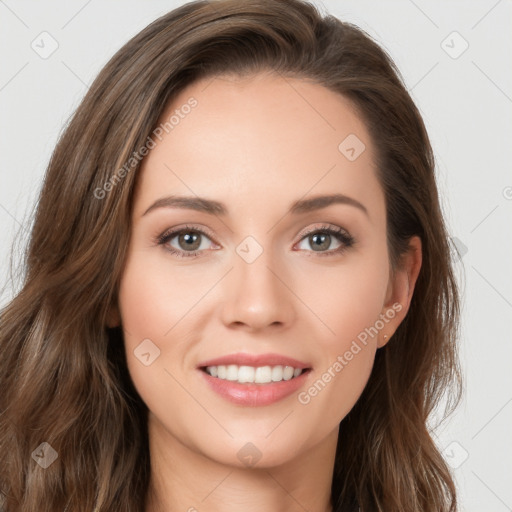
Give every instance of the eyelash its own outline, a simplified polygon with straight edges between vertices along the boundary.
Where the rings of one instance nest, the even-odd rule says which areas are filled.
[[[327,234],[333,236],[344,245],[336,249],[328,251],[321,251],[315,254],[322,257],[327,256],[340,255],[355,244],[355,239],[342,228],[325,225],[310,230],[303,234],[299,242],[303,240],[312,234]],[[212,238],[208,233],[196,227],[186,225],[185,227],[175,230],[167,231],[157,236],[155,242],[159,245],[163,246],[176,236],[184,233],[188,233],[192,232],[201,234],[208,238]],[[178,258],[186,258],[198,256],[203,250],[189,251],[181,251],[166,245],[165,249]],[[314,251],[306,251],[309,252],[316,252]]]

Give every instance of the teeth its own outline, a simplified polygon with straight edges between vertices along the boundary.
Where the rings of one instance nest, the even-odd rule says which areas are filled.
[[[238,380],[238,367],[235,365],[229,365],[227,368],[226,375],[226,379],[231,381],[235,381]]]
[[[249,383],[266,384],[272,382],[286,381],[299,376],[302,372],[302,368],[294,368],[290,366],[268,366],[258,367],[231,365],[221,365],[219,366],[209,366],[205,369],[209,375],[225,380],[236,381],[240,383]]]
[[[272,380],[272,368],[269,366],[265,366],[263,367],[257,367],[255,371],[255,375],[254,380],[253,382],[258,383],[270,383]]]

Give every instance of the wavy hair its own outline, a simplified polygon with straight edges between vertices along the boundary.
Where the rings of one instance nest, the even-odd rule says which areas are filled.
[[[150,473],[146,406],[136,391],[128,373],[120,328],[107,329],[108,310],[116,301],[130,234],[130,216],[140,159],[126,165],[156,127],[163,110],[176,95],[195,80],[227,74],[245,76],[264,71],[315,82],[349,99],[367,126],[376,150],[377,175],[386,197],[387,242],[392,271],[397,269],[411,236],[422,238],[422,264],[408,314],[388,344],[377,352],[371,376],[358,402],[341,422],[332,483],[333,511],[392,512],[453,512],[457,510],[456,487],[450,471],[437,446],[427,422],[440,403],[445,402],[444,418],[451,414],[461,399],[462,385],[457,349],[460,299],[447,229],[441,212],[435,174],[435,160],[423,120],[390,56],[363,30],[338,19],[301,0],[216,0],[190,2],[160,17],[127,42],[102,69],[62,133],[49,161],[23,262],[23,280],[19,290],[1,312],[0,356],[0,483],[5,512],[86,512],[144,512]],[[44,470],[31,455],[45,441],[59,454],[56,460]]]

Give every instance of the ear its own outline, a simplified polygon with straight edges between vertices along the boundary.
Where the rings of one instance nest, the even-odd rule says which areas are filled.
[[[107,327],[112,328],[120,326],[121,322],[120,313],[116,302],[110,306],[110,307],[108,312],[106,321]]]
[[[380,348],[387,344],[398,327],[405,317],[409,309],[418,275],[422,264],[422,246],[421,239],[417,236],[413,236],[409,241],[409,247],[406,253],[402,255],[399,267],[396,270],[394,275],[390,277],[384,306],[381,312],[388,320],[379,336],[377,346]]]

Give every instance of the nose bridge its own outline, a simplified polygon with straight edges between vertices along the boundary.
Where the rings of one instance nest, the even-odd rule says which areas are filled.
[[[225,302],[224,321],[228,323],[242,323],[253,328],[260,328],[277,323],[284,324],[289,322],[293,314],[293,309],[290,292],[284,284],[286,280],[285,276],[279,276],[281,265],[274,256],[276,252],[270,247],[266,247],[253,236],[247,236],[235,247],[234,266],[230,276],[229,296]],[[267,244],[271,237],[266,237]]]

